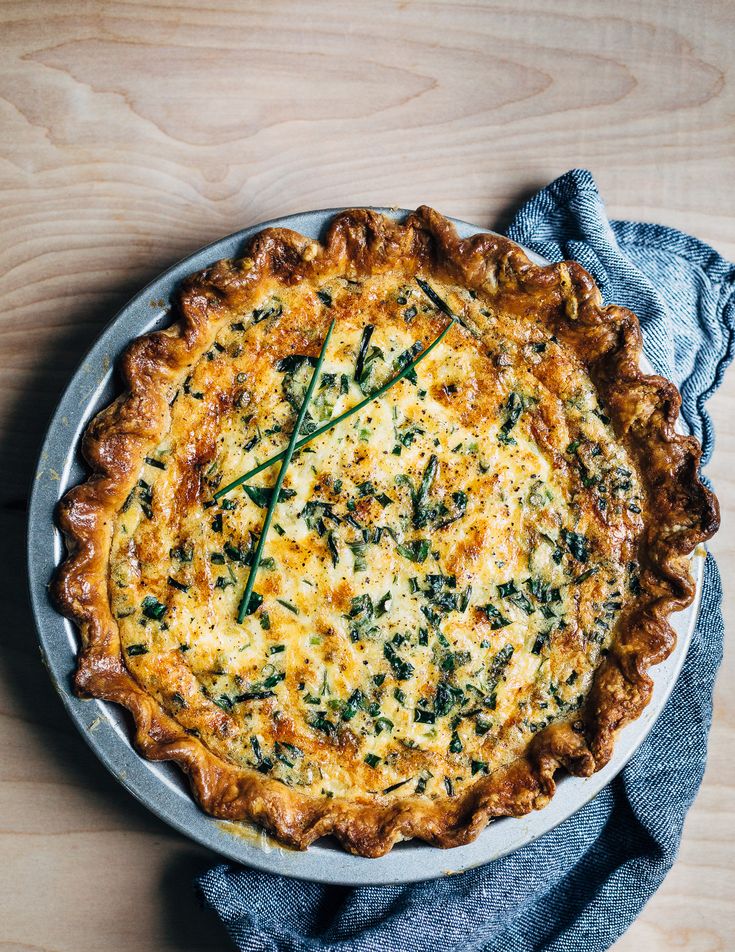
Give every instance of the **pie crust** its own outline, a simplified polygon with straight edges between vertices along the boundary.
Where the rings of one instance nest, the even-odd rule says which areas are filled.
[[[589,274],[575,261],[536,267],[515,243],[487,233],[460,240],[452,224],[430,208],[421,207],[401,224],[366,209],[352,209],[334,216],[322,244],[286,229],[266,229],[252,240],[242,260],[220,262],[184,281],[174,309],[175,321],[167,328],[132,341],[122,360],[123,394],[89,424],[81,446],[92,475],[62,498],[57,515],[69,552],[52,584],[59,609],[77,624],[81,640],[74,688],[80,696],[117,701],[132,713],[136,749],[149,760],[173,760],[188,774],[196,799],[209,814],[226,820],[253,820],[290,847],[303,849],[322,836],[334,835],[347,851],[368,857],[384,855],[397,841],[417,838],[444,848],[471,842],[493,817],[524,815],[543,806],[553,797],[557,770],[586,777],[605,765],[612,755],[616,731],[640,715],[652,695],[651,667],[667,658],[676,640],[668,616],[690,604],[695,594],[688,563],[691,552],[719,526],[718,501],[699,479],[700,446],[695,438],[674,431],[681,403],[676,386],[664,378],[641,373],[642,335],[636,316],[622,307],[602,304],[600,292]],[[145,459],[166,435],[173,400],[191,369],[211,347],[219,331],[265,288],[317,287],[336,276],[352,282],[381,275],[412,283],[416,275],[466,289],[494,314],[512,313],[522,327],[542,327],[577,358],[594,384],[618,443],[632,460],[642,488],[637,556],[640,569],[634,595],[628,595],[579,711],[538,731],[518,757],[488,774],[481,773],[458,792],[444,796],[393,795],[317,796],[219,756],[204,739],[182,725],[131,672],[111,605],[110,584],[111,548],[116,521],[138,479]]]

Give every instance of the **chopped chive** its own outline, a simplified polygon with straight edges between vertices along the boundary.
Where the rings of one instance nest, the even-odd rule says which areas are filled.
[[[425,539],[417,539],[405,544],[395,543],[399,554],[408,559],[419,564],[423,563],[426,559],[428,555],[430,547],[430,542]]]
[[[511,621],[504,617],[500,611],[491,604],[487,604],[487,605],[480,607],[491,623],[491,630],[497,630],[511,624]]]
[[[269,689],[273,688],[277,684],[284,680],[286,676],[284,672],[279,672],[266,678],[263,682],[263,686],[265,689]]]
[[[472,592],[472,586],[469,586],[461,592],[458,601],[458,610],[462,613],[466,611],[470,603]]]
[[[479,715],[476,720],[475,725],[475,733],[479,736],[483,736],[490,731],[492,727],[492,723]]]
[[[348,543],[348,546],[352,552],[354,561],[354,572],[362,572],[367,570],[367,561],[365,556],[367,549],[367,543],[360,542],[362,543]]]
[[[532,653],[535,655],[539,655],[546,646],[549,645],[551,632],[547,631],[539,634],[536,639],[532,648]]]
[[[153,620],[160,621],[168,610],[167,606],[159,601],[153,596],[147,595],[142,602],[142,611],[145,616]]]
[[[182,583],[171,577],[168,577],[168,585],[180,591],[185,592],[189,591],[189,585]]]
[[[410,777],[406,779],[398,782],[386,788],[382,792],[383,794],[387,794],[392,792],[398,789],[408,783],[412,778]]]
[[[586,580],[598,572],[598,566],[593,566],[593,567],[585,571],[573,579],[573,584],[578,584]]]
[[[246,564],[249,553],[247,549],[238,547],[227,541],[224,546],[224,553],[231,561],[240,562]]]
[[[381,733],[385,730],[392,731],[394,727],[393,721],[383,716],[377,718],[374,725],[375,733],[379,735]]]
[[[363,377],[365,362],[367,351],[374,329],[374,325],[367,324],[363,330],[360,345],[356,362],[354,378],[357,383],[361,382]]]
[[[522,396],[512,391],[505,402],[506,418],[499,431],[498,438],[500,442],[513,445],[515,441],[509,434],[516,424],[524,408],[524,402]]]
[[[525,614],[529,615],[533,614],[535,610],[529,599],[522,592],[518,592],[510,596],[508,600],[522,610]]]
[[[399,370],[409,363],[424,348],[420,341],[415,343],[399,355],[394,362],[394,369]],[[407,377],[413,384],[417,384],[417,376],[413,370]],[[414,317],[416,312],[414,308]]]
[[[299,610],[297,607],[285,600],[279,599],[275,599],[278,603],[291,612],[296,615],[300,614]]]
[[[413,665],[399,656],[392,644],[386,643],[384,646],[384,656],[391,666],[395,675],[398,680],[407,680],[412,677],[415,669]]]
[[[457,319],[449,306],[433,289],[426,281],[416,277],[416,282],[424,293],[435,305],[440,310],[453,320]]]
[[[145,645],[141,644],[133,644],[128,646],[126,650],[127,655],[131,657],[141,655],[148,653],[149,649]]]
[[[341,715],[342,720],[347,721],[352,720],[355,716],[360,706],[364,700],[364,695],[360,689],[355,689],[352,693],[343,707]]]
[[[416,785],[415,790],[416,794],[423,794],[426,789],[428,781],[433,775],[427,772],[427,774],[420,775]]]
[[[260,691],[252,691],[237,695],[234,699],[234,703],[239,703],[256,700],[261,700],[273,697],[275,696],[275,692],[271,690],[264,690]]]
[[[272,489],[264,487],[246,486],[243,488],[251,500],[260,508],[268,508],[272,494]],[[282,502],[294,497],[296,494],[295,490],[282,488],[279,493],[278,502]],[[220,526],[221,524],[221,515],[220,517]]]
[[[584,535],[566,529],[562,529],[561,534],[564,541],[573,557],[579,562],[584,563],[588,561],[589,557],[589,544],[587,539]]]
[[[392,602],[392,595],[390,591],[387,591],[377,603],[375,607],[375,611],[376,617],[380,617],[385,614],[390,610]]]
[[[336,567],[339,562],[339,550],[333,532],[329,531],[327,534],[327,544],[330,554],[333,566]]]
[[[438,465],[438,459],[436,455],[432,454],[428,461],[418,490],[413,498],[414,512],[413,523],[416,528],[423,528],[427,523],[431,515],[427,505],[429,494],[436,476]]]
[[[331,736],[336,734],[336,728],[333,722],[328,720],[324,711],[317,711],[311,725],[313,728]]]

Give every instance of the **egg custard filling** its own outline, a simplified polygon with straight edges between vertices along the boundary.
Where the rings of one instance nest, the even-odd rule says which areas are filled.
[[[414,836],[444,848],[470,842],[491,819],[541,809],[553,795],[560,770],[585,777],[611,760],[617,730],[641,714],[652,694],[651,667],[666,658],[676,641],[668,617],[694,597],[688,554],[718,528],[717,502],[699,478],[700,444],[674,430],[681,399],[672,382],[640,371],[642,337],[634,314],[603,302],[592,278],[574,261],[538,266],[508,240],[485,233],[461,240],[451,223],[426,207],[398,222],[363,208],[337,214],[321,243],[284,229],[266,229],[248,243],[241,258],[219,262],[182,282],[168,327],[132,341],[121,363],[124,392],[89,425],[81,447],[93,473],[61,500],[58,517],[69,550],[52,586],[60,608],[80,629],[76,692],[117,702],[132,712],[136,748],[149,759],[174,761],[186,771],[199,804],[216,818],[252,821],[298,849],[330,834],[353,853],[376,857]]]
[[[444,797],[518,757],[535,733],[557,720],[574,718],[636,577],[634,542],[640,526],[641,487],[632,462],[618,443],[584,368],[548,333],[495,338],[481,304],[460,287],[434,282],[433,290],[464,319],[414,371],[373,402],[301,449],[287,470],[248,614],[238,622],[238,608],[279,463],[214,502],[217,490],[282,450],[302,401],[328,321],[335,320],[334,334],[301,432],[305,435],[370,395],[425,348],[448,320],[419,287],[380,279],[337,281],[264,299],[249,315],[224,327],[174,395],[169,431],[142,466],[136,487],[115,523],[110,564],[110,592],[128,669],[181,725],[206,734],[206,742],[220,757],[316,795],[350,797],[376,793]],[[550,392],[537,368],[550,362],[565,392]]]

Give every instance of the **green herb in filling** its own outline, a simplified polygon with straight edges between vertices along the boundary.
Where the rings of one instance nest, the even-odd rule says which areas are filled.
[[[524,402],[521,396],[515,392],[511,392],[508,397],[505,403],[505,410],[506,414],[505,419],[499,430],[498,438],[501,443],[512,445],[516,442],[510,435],[512,430],[518,421],[524,408]]]
[[[248,496],[258,507],[267,509],[270,503],[273,493],[272,488],[244,485],[243,488]],[[279,493],[278,501],[283,502],[295,496],[295,491],[287,488],[282,488]],[[221,516],[220,518],[220,527],[221,525]]]
[[[144,597],[142,604],[142,611],[144,616],[150,619],[158,621],[162,620],[168,609],[166,605],[153,596],[149,595]]]
[[[487,604],[481,608],[491,623],[491,630],[498,630],[511,624],[511,621],[501,614],[501,612],[491,604]]]
[[[149,650],[148,647],[142,644],[131,644],[126,649],[126,654],[131,657],[142,655],[148,653]]]
[[[578,561],[584,563],[588,561],[589,557],[589,543],[587,539],[584,535],[562,528],[561,532],[562,538],[574,558]]]
[[[401,556],[419,564],[425,562],[430,550],[430,542],[426,539],[418,539],[405,543],[396,543],[397,550]]]
[[[384,656],[391,666],[394,673],[398,680],[407,680],[412,677],[414,670],[413,665],[409,662],[402,659],[398,654],[392,644],[388,642],[384,644]]]
[[[182,583],[172,577],[168,577],[167,581],[168,585],[178,590],[184,592],[188,592],[190,585]]]

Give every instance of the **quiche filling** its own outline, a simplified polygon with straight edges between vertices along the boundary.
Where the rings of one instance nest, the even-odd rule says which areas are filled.
[[[239,623],[238,612],[279,463],[215,500],[217,490],[285,449],[330,320],[336,323],[301,433],[307,435],[380,388],[435,340],[449,320],[421,288],[378,275],[357,282],[335,277],[316,290],[305,284],[266,292],[257,307],[222,325],[212,346],[171,393],[168,434],[146,459],[135,488],[115,521],[109,567],[110,596],[128,670],[174,719],[222,759],[238,767],[250,767],[314,797],[444,799],[521,756],[536,732],[559,720],[574,722],[602,657],[637,590],[644,493],[633,463],[615,435],[585,366],[543,323],[493,312],[476,293],[432,278],[430,287],[461,319],[419,366],[375,400],[298,451],[287,471],[246,616]]]

